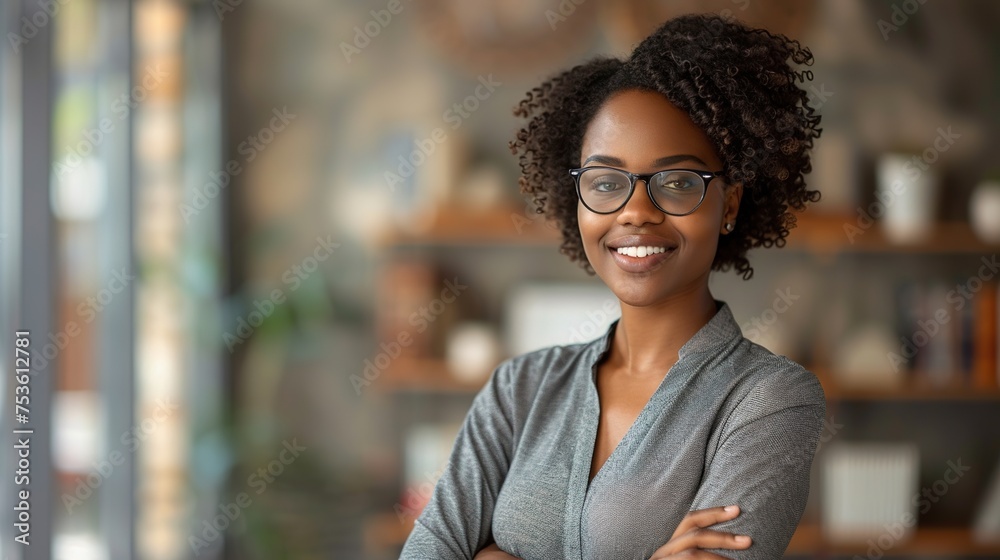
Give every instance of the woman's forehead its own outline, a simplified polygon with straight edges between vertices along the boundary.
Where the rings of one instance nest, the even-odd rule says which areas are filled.
[[[661,94],[639,90],[627,90],[616,94],[603,103],[589,123],[585,131],[581,149],[581,162],[594,155],[599,155],[617,159],[629,164],[642,166],[649,165],[661,158],[681,154],[690,154],[710,165],[718,165],[720,161],[707,135],[690,118],[685,112],[671,103]]]

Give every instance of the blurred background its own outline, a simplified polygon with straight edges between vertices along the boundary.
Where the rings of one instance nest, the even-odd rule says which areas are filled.
[[[595,339],[619,313],[615,297],[558,252],[558,235],[517,192],[518,167],[506,144],[521,124],[511,112],[526,91],[553,73],[597,55],[624,55],[663,20],[682,13],[710,11],[800,39],[815,54],[809,101],[824,117],[809,183],[824,197],[800,217],[786,247],[751,251],[754,279],[745,282],[732,273],[712,276],[713,296],[728,302],[748,338],[804,364],[821,378],[828,396],[828,421],[816,459],[809,505],[787,555],[798,558],[1000,558],[1000,389],[998,385],[998,281],[1000,277],[1000,3],[983,0],[714,0],[710,1],[582,0],[8,0],[0,11],[6,43],[0,51],[0,364],[4,426],[0,559],[396,558],[443,465],[474,395],[500,360],[538,347]],[[15,429],[30,429],[30,473],[16,477],[19,459]]]

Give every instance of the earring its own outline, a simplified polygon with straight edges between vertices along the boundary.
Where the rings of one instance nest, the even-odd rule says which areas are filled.
[[[733,230],[734,226],[732,223],[726,223],[725,226],[725,230],[726,228],[727,232],[731,232]]]

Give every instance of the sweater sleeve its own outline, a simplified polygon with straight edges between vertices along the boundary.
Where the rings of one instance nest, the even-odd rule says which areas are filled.
[[[709,552],[737,560],[771,560],[782,557],[800,520],[808,499],[811,467],[824,423],[826,406],[824,391],[815,375],[796,364],[796,368],[789,372],[769,376],[754,387],[736,408],[728,420],[721,443],[706,469],[690,510],[696,510],[733,504],[740,506],[741,512],[736,518],[710,526],[711,530],[748,535],[752,538],[752,545],[745,550],[705,549]]]
[[[455,440],[449,459],[426,506],[415,521],[414,528],[404,545],[400,559],[471,559],[491,541],[494,506],[499,492],[508,471],[513,452],[514,430],[510,361],[499,365],[476,396]]]

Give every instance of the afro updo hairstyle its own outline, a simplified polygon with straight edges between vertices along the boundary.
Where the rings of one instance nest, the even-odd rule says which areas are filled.
[[[711,269],[725,271],[734,268],[747,281],[754,273],[745,253],[753,247],[783,247],[796,218],[789,209],[804,210],[807,202],[819,201],[820,191],[807,189],[803,176],[811,170],[809,151],[820,134],[820,117],[808,103],[808,93],[798,84],[813,79],[811,71],[795,71],[790,64],[812,65],[812,52],[787,37],[710,14],[682,15],[667,21],[639,44],[626,60],[601,56],[558,74],[530,90],[514,109],[514,115],[529,120],[508,146],[519,159],[521,193],[529,195],[536,212],[554,220],[563,234],[560,252],[579,263],[591,276],[595,273],[585,255],[577,220],[577,195],[568,168],[579,167],[583,136],[589,123],[603,102],[616,92],[630,88],[658,92],[683,111],[706,133],[723,162],[724,179],[730,183],[743,183],[744,191],[733,232],[721,236]]]

